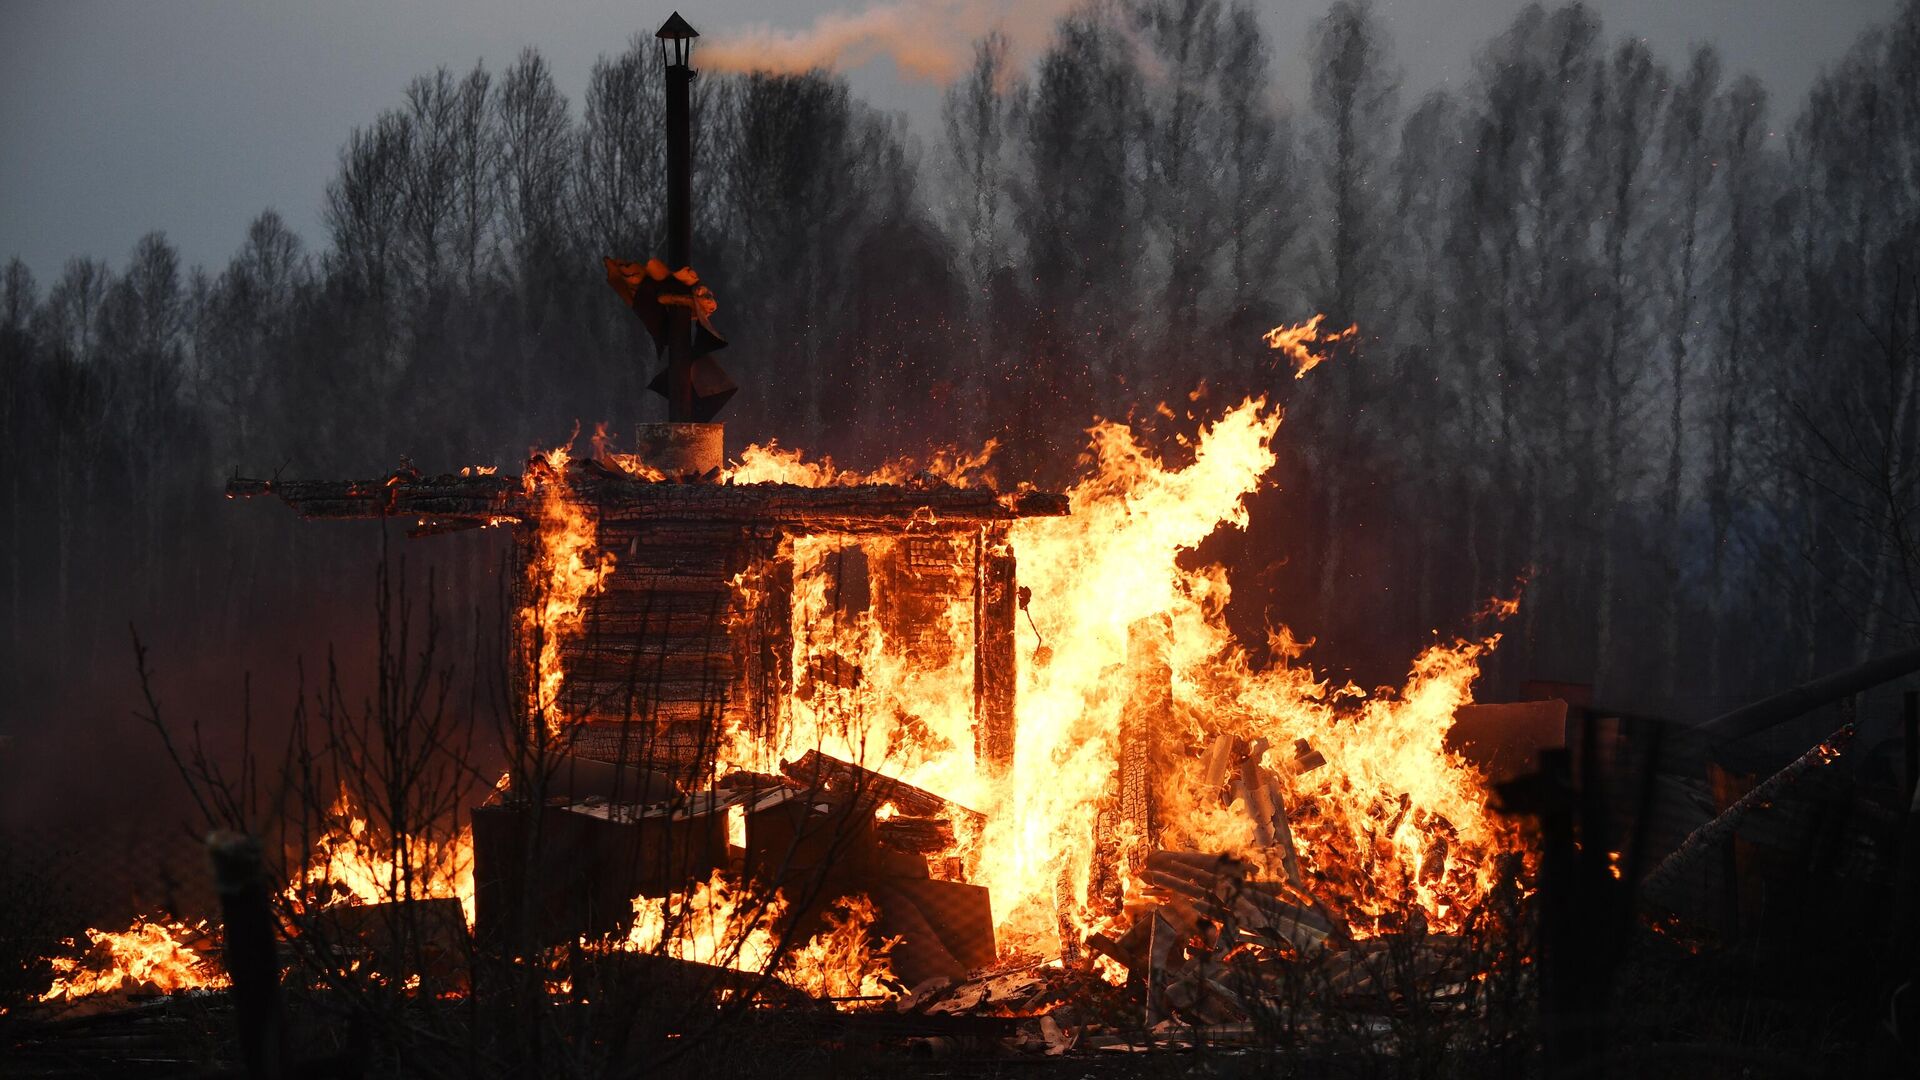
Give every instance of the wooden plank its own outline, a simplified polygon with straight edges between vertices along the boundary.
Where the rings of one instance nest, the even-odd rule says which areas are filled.
[[[742,686],[753,730],[765,739],[772,739],[785,722],[792,688],[794,562],[790,542],[778,537],[764,537],[759,558],[743,583],[747,606],[742,619],[746,632],[737,640],[742,652]]]
[[[949,819],[896,815],[876,822],[876,835],[881,842],[898,849],[925,855],[939,854],[951,848],[956,839]]]
[[[572,675],[561,687],[562,702],[578,701],[597,712],[617,712],[630,697],[637,711],[643,712],[655,706],[670,703],[713,703],[716,715],[727,702],[731,678],[709,679],[688,678],[655,680],[627,678],[624,674],[618,677],[598,678]]]
[[[679,573],[646,567],[621,567],[616,556],[615,570],[602,582],[602,595],[679,593],[693,594],[723,610],[730,604],[733,594],[731,575]]]
[[[750,524],[785,523],[820,532],[969,532],[980,523],[1067,514],[1066,496],[1032,491],[1003,494],[984,488],[959,488],[942,485],[863,485],[813,488],[786,484],[652,483],[573,464],[567,477],[581,500],[599,508],[603,526],[656,521]],[[309,518],[524,518],[531,513],[531,499],[516,476],[428,476],[401,473],[388,478],[340,481],[290,481],[235,477],[225,488],[231,499],[273,495]]]
[[[975,628],[975,759],[987,768],[1001,774],[1012,767],[1015,749],[1015,699],[1017,680],[1016,630],[1018,618],[1016,560],[1004,526],[988,526],[976,533]]]
[[[672,612],[659,610],[632,612],[608,610],[605,597],[596,597],[589,605],[583,623],[582,635],[589,643],[599,638],[638,638],[703,639],[722,640],[728,636],[729,613],[709,610]]]
[[[654,687],[667,687],[669,693],[677,693],[680,684],[688,684],[724,695],[732,684],[736,670],[734,658],[730,651],[714,652],[694,651],[697,645],[659,652],[659,642],[649,642],[653,650],[637,652],[608,648],[582,648],[561,650],[567,681],[580,680],[596,684],[633,685],[642,696],[652,693]]]

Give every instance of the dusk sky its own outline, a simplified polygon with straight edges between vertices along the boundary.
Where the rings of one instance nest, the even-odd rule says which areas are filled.
[[[569,98],[577,103],[595,57],[619,51],[634,32],[650,32],[669,10],[601,0],[532,4],[495,0],[336,1],[302,4],[225,0],[0,0],[0,259],[18,253],[45,283],[71,254],[101,256],[118,265],[141,233],[161,228],[190,262],[217,268],[239,244],[248,221],[263,208],[274,207],[315,247],[322,245],[321,195],[349,131],[399,102],[406,82],[443,64],[463,71],[479,59],[497,73],[529,44],[544,52]],[[1641,33],[1665,60],[1677,64],[1689,42],[1716,41],[1731,72],[1754,71],[1773,93],[1776,116],[1791,111],[1821,67],[1839,58],[1864,28],[1891,16],[1894,0],[1667,0],[1595,0],[1608,36]],[[1045,27],[1065,3],[928,0],[838,6],[815,0],[717,0],[680,5],[708,46],[750,33],[806,32],[826,13],[910,28],[918,46],[950,41],[957,56],[980,28],[1005,20],[1027,56],[1044,45]],[[1470,71],[1473,51],[1524,6],[1519,0],[1379,3],[1410,99],[1443,82],[1460,83]],[[874,106],[905,112],[924,143],[937,132],[938,84],[905,76],[884,56],[848,68],[855,90]],[[1298,98],[1300,48],[1324,2],[1259,3],[1273,40],[1283,93]]]

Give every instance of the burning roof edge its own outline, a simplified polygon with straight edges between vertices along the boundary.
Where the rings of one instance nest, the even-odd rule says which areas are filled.
[[[595,507],[604,521],[695,521],[749,525],[788,525],[815,532],[932,532],[965,530],[982,524],[1069,513],[1067,496],[1034,490],[999,492],[986,487],[958,487],[926,475],[906,484],[867,484],[812,487],[782,483],[681,482],[643,479],[588,460],[568,464],[567,479],[578,501]],[[418,519],[417,535],[521,522],[532,512],[533,499],[520,477],[495,474],[426,476],[409,469],[378,479],[334,481],[295,481],[233,477],[225,485],[229,499],[273,495],[306,519],[372,519],[394,517]]]

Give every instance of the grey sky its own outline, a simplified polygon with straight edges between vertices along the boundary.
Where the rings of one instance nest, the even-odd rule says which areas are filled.
[[[348,132],[396,103],[407,80],[445,63],[462,70],[481,60],[497,72],[525,45],[543,51],[568,97],[577,101],[595,56],[619,51],[634,31],[651,31],[675,2],[476,0],[331,0],[302,4],[259,0],[0,0],[0,259],[19,253],[44,283],[74,253],[106,257],[117,266],[142,232],[163,228],[191,262],[217,269],[239,244],[247,222],[262,208],[275,207],[314,245],[324,240],[319,218],[322,190]],[[1677,62],[1690,42],[1715,41],[1732,71],[1754,71],[1772,90],[1777,116],[1792,110],[1820,68],[1841,57],[1864,28],[1889,19],[1899,0],[1592,0],[1610,37],[1639,33],[1667,60]],[[1465,79],[1475,47],[1508,22],[1524,0],[1375,0],[1392,37],[1410,99],[1439,83]],[[685,16],[709,38],[754,24],[800,31],[826,11],[861,11],[870,3],[821,0],[677,0]],[[850,71],[855,90],[877,106],[904,111],[924,138],[935,133],[938,87],[901,78],[884,58]],[[1297,93],[1300,42],[1327,0],[1266,0],[1257,4],[1276,45],[1283,91]],[[915,0],[937,9],[957,0]]]

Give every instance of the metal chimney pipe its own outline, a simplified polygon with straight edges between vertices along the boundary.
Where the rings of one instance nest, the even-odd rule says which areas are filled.
[[[675,11],[656,33],[662,44],[665,81],[665,114],[667,142],[667,261],[672,272],[691,265],[691,85],[697,73],[690,66],[692,40],[698,33]],[[689,308],[677,306],[669,310],[668,347],[668,422],[673,423],[694,423],[692,379],[692,320]]]

